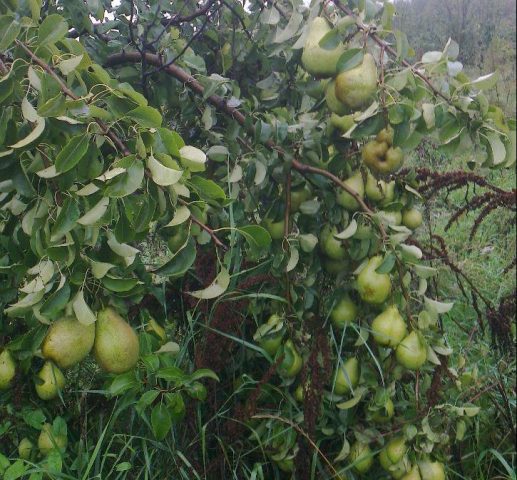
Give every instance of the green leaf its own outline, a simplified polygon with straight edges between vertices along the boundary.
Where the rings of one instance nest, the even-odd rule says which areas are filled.
[[[487,132],[485,135],[489,143],[491,155],[492,163],[495,166],[502,164],[506,159],[506,149],[504,144],[501,139],[500,135],[494,132]]]
[[[68,31],[68,24],[64,18],[60,15],[56,14],[52,14],[47,16],[40,26],[38,33],[38,39],[40,46],[49,44],[54,43],[62,39],[67,35]]]
[[[189,183],[193,188],[202,200],[209,201],[224,201],[226,197],[224,190],[212,180],[209,180],[199,176],[194,176],[196,177],[192,177]]]
[[[140,187],[145,174],[143,162],[136,159],[136,156],[131,155],[116,162],[114,166],[117,167],[126,168],[126,172],[118,176],[111,180],[104,190],[104,195],[113,198],[121,198],[132,194]]]
[[[89,134],[83,134],[71,138],[57,156],[55,162],[56,171],[62,173],[69,171],[78,164],[82,157],[86,154],[90,138]]]
[[[380,274],[386,274],[390,272],[393,268],[395,264],[396,260],[396,256],[394,253],[390,252],[385,257],[383,261],[380,266],[376,269],[376,272]]]
[[[120,278],[107,275],[100,279],[104,287],[109,290],[118,293],[127,292],[134,288],[139,282],[136,278]]]
[[[132,119],[141,126],[147,128],[160,127],[162,123],[162,117],[159,111],[152,107],[146,106],[140,106],[132,110],[127,113],[127,116]]]
[[[153,409],[151,415],[151,424],[153,433],[158,440],[162,440],[166,437],[172,426],[172,421],[171,416],[168,409],[166,405],[162,404],[157,404]]]
[[[350,70],[358,66],[363,62],[364,54],[363,50],[358,48],[352,48],[343,53],[339,59],[337,63],[337,72],[340,73],[345,71]]]
[[[3,479],[6,480],[15,480],[21,477],[22,477],[26,470],[26,468],[23,460],[17,460],[17,461],[7,468],[7,469],[4,474]]]
[[[210,299],[216,298],[224,293],[227,289],[230,283],[231,278],[228,271],[222,267],[219,273],[209,286],[201,290],[194,291],[188,293],[196,298],[205,300]]]
[[[74,198],[68,197],[63,204],[56,220],[52,227],[50,241],[54,242],[58,240],[71,230],[73,229],[77,221],[80,217],[80,210]]]
[[[131,371],[124,373],[120,375],[116,376],[110,385],[108,390],[111,396],[115,396],[119,395],[129,390],[137,388],[139,386],[139,382],[136,378],[135,371],[131,369]]]
[[[251,251],[256,253],[263,249],[267,248],[272,244],[272,239],[268,231],[264,227],[257,225],[249,225],[237,228],[237,231],[243,235],[250,248]]]
[[[35,128],[31,132],[31,133],[24,138],[12,145],[9,147],[15,149],[22,148],[36,140],[43,132],[45,128],[45,120],[41,117],[35,124]]]
[[[153,272],[159,275],[175,278],[182,276],[194,263],[196,256],[196,251],[195,242],[191,237],[187,244],[180,250],[176,254],[171,260]]]
[[[208,369],[199,369],[189,376],[191,381],[195,381],[199,380],[203,378],[209,378],[219,382],[220,380],[218,376],[212,370]]]
[[[486,90],[491,88],[495,86],[499,79],[499,75],[498,71],[482,76],[476,79],[470,83],[470,86],[478,90]]]
[[[63,286],[50,295],[45,301],[40,309],[40,313],[46,317],[51,318],[55,317],[56,315],[64,309],[68,302],[70,297],[71,290],[68,282],[65,282]]]
[[[179,368],[175,366],[163,368],[156,372],[156,377],[164,380],[168,382],[173,382],[179,384],[183,383],[187,379],[187,375]]]
[[[0,18],[0,51],[4,52],[7,50],[17,37],[21,29],[21,24],[10,15],[6,15],[1,17]]]

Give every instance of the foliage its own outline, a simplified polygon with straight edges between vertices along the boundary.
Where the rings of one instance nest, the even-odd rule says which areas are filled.
[[[382,195],[368,193],[364,145],[373,142],[386,148],[379,157],[397,155],[396,166],[429,137],[449,156],[471,147],[470,169],[514,167],[515,159],[515,120],[507,120],[485,95],[499,80],[495,72],[471,80],[461,69],[458,44],[450,40],[443,50],[427,52],[416,66],[406,62],[411,50],[405,33],[393,28],[394,5],[369,2],[279,2],[271,7],[264,1],[208,0],[201,5],[189,1],[57,2],[0,2],[0,204],[1,346],[13,359],[17,372],[0,395],[2,450],[0,468],[6,478],[163,478],[164,474],[177,478],[355,478],[363,468],[378,479],[390,476],[373,460],[391,438],[403,435],[408,449],[393,466],[404,471],[428,458],[443,462],[453,477],[458,460],[454,446],[469,437],[482,407],[474,371],[449,345],[442,321],[452,315],[453,299],[440,300],[433,280],[440,271],[429,263],[434,244],[420,246],[411,229],[401,224],[402,214],[421,203],[427,180],[417,168],[383,172],[372,180]],[[140,354],[137,366],[120,374],[103,372],[90,357],[65,372],[66,386],[47,402],[35,396],[36,376],[44,362],[41,346],[49,325],[66,315],[85,325],[97,322],[97,312],[110,305],[138,331]],[[332,122],[324,91],[328,83],[305,73],[300,62],[312,19],[324,15],[333,25],[317,44],[316,52],[347,47],[338,60],[336,74],[356,82],[365,59],[375,59],[378,86],[373,95],[361,93],[361,111],[347,111],[346,127]],[[403,341],[375,342],[371,321],[390,305],[396,305],[410,333]],[[333,308],[344,298],[356,305],[358,313],[340,326],[329,321]],[[52,441],[48,449],[18,448],[24,437],[34,446],[47,431]],[[511,475],[511,465],[503,462],[492,471]],[[515,209],[515,194],[505,192],[506,208]],[[406,344],[419,361],[404,360]],[[348,94],[336,90],[337,102]],[[513,335],[507,328],[499,340]]]

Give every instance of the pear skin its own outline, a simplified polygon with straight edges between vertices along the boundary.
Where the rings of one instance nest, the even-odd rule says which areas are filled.
[[[423,219],[422,214],[417,208],[412,208],[407,210],[403,211],[402,216],[402,224],[408,228],[414,230],[421,226]]]
[[[370,259],[367,264],[359,274],[357,280],[357,285],[359,293],[363,301],[372,304],[382,304],[389,297],[391,290],[391,280],[388,274],[380,274],[375,271],[381,264],[384,259],[380,256],[375,256]]]
[[[374,59],[372,55],[368,53],[365,54],[361,65],[338,74],[336,78],[335,92],[337,99],[351,109],[358,110],[369,105],[377,89],[377,67]]]
[[[64,452],[66,450],[68,442],[67,437],[63,435],[54,435],[52,431],[52,426],[46,422],[43,426],[40,434],[38,438],[38,447],[42,455],[46,455],[55,449],[59,450],[60,452]]]
[[[137,334],[129,324],[111,307],[107,307],[99,312],[97,316],[95,341],[93,349],[98,365],[105,371],[111,373],[123,373],[132,369],[137,363],[139,356],[139,340]]]
[[[385,310],[374,319],[371,326],[372,333],[375,341],[378,345],[394,348],[404,339],[407,334],[407,328],[406,323],[400,314],[396,306],[392,305]]]
[[[330,110],[332,112],[340,116],[347,114],[349,110],[346,105],[345,105],[336,97],[335,92],[335,80],[333,79],[329,81],[325,90],[325,98],[327,106]]]
[[[399,364],[410,370],[418,370],[423,366],[427,359],[427,345],[421,334],[415,331],[413,331],[401,341],[396,350],[396,358]]]
[[[353,196],[343,189],[340,188],[337,193],[337,203],[341,206],[350,211],[354,211],[358,210],[360,206],[356,199]],[[364,199],[365,191],[365,187],[361,172],[357,171],[350,177],[343,182],[344,184],[348,186],[352,189],[358,194],[360,198]]]
[[[343,395],[349,392],[358,385],[360,377],[360,370],[361,372],[359,361],[355,357],[351,357],[353,358],[348,359],[345,363],[341,365],[337,372],[334,388],[334,392],[338,395]]]
[[[87,325],[83,325],[74,317],[64,317],[51,324],[42,345],[42,353],[45,358],[52,361],[60,368],[65,369],[69,368],[83,360],[89,353],[93,347],[95,335],[95,324]]]

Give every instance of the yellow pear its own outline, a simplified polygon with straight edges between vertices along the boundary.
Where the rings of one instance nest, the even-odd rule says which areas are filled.
[[[97,316],[94,350],[95,357],[100,367],[107,372],[112,373],[122,373],[132,369],[137,363],[139,356],[139,340],[137,334],[129,324],[111,307],[107,307],[99,312]]]
[[[377,67],[372,54],[366,53],[361,64],[352,69],[339,73],[336,78],[335,92],[337,99],[353,110],[358,110],[369,105],[377,89]]]
[[[361,172],[357,171],[351,176],[342,183],[348,186],[358,194],[360,198],[364,199],[365,191],[365,187]],[[337,195],[337,203],[341,206],[345,208],[350,211],[355,211],[359,209],[359,204],[353,196],[343,189],[339,188]]]
[[[68,442],[66,435],[54,435],[52,431],[52,426],[46,422],[43,426],[40,434],[38,440],[38,447],[42,455],[46,455],[55,449],[64,452],[66,449]]]
[[[64,317],[55,321],[49,328],[42,345],[42,353],[45,358],[52,361],[59,367],[64,369],[69,368],[83,360],[90,352],[94,342],[95,334],[95,324],[85,325],[81,324],[75,317]]]
[[[401,341],[396,350],[396,357],[399,364],[410,370],[419,370],[427,360],[427,345],[423,337],[420,333],[413,331]]]
[[[10,387],[13,379],[14,379],[16,370],[16,366],[14,361],[9,351],[5,349],[0,353],[0,390],[4,390]]]
[[[379,256],[375,256],[370,258],[367,264],[359,274],[357,280],[357,287],[362,300],[371,304],[381,304],[389,297],[391,290],[391,280],[388,274],[381,273],[377,273],[376,270],[383,262],[383,257]]]
[[[377,134],[376,138],[377,142],[384,142],[388,144],[390,147],[393,143],[394,137],[394,132],[393,128],[389,125],[383,129]]]
[[[374,339],[377,344],[394,348],[404,339],[407,334],[407,330],[406,323],[400,314],[396,306],[392,305],[385,310],[374,319],[372,323],[371,328]]]
[[[325,91],[325,98],[327,106],[330,110],[330,111],[339,116],[342,116],[348,113],[349,109],[336,97],[335,90],[335,80],[333,79],[328,82]]]
[[[44,400],[50,400],[58,396],[60,390],[64,389],[65,383],[65,379],[61,370],[50,361],[46,361],[37,376],[43,383],[36,383],[35,386],[36,391],[39,397]]]
[[[358,360],[354,357],[352,357],[342,364],[339,368],[336,376],[334,388],[334,392],[338,395],[343,395],[349,392],[358,385],[360,377],[360,365]]]
[[[344,45],[340,44],[333,49],[328,49],[322,48],[319,44],[323,37],[328,34],[332,30],[326,19],[317,16],[311,23],[301,59],[303,67],[306,71],[317,77],[324,78],[333,77],[336,73],[336,66],[340,56],[344,53],[345,49]]]

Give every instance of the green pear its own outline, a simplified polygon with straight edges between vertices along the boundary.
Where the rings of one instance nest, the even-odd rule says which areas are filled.
[[[302,203],[309,200],[312,196],[312,192],[310,188],[305,184],[302,186],[291,190],[290,199],[290,212],[293,213],[297,212],[299,210]]]
[[[294,393],[294,397],[297,402],[302,403],[303,403],[304,399],[304,390],[302,384],[298,385]]]
[[[268,231],[270,235],[273,240],[280,240],[284,238],[285,231],[285,222],[283,219],[278,221],[274,221],[273,219],[266,217],[263,221],[264,228]]]
[[[385,169],[384,173],[392,173],[399,169],[402,164],[404,160],[404,155],[402,149],[399,147],[390,147],[386,153],[385,162]]]
[[[338,395],[343,395],[349,392],[358,385],[360,377],[360,365],[358,360],[354,357],[352,357],[342,364],[337,371],[334,388],[334,392]]]
[[[409,470],[410,471],[399,479],[402,480],[422,480],[422,478],[420,474],[419,469],[417,465],[415,465]]]
[[[123,373],[132,369],[137,363],[139,356],[139,340],[137,335],[130,325],[111,307],[107,307],[99,312],[97,316],[95,341],[94,344],[94,352],[97,362],[102,369],[110,373]]]
[[[339,116],[343,116],[349,112],[349,110],[346,105],[345,105],[336,97],[335,90],[335,80],[333,79],[328,82],[325,91],[325,98],[327,106],[331,112]]]
[[[301,60],[304,69],[311,74],[320,78],[326,78],[334,76],[336,73],[337,62],[345,50],[344,45],[340,44],[333,49],[327,49],[320,47],[319,43],[323,38],[326,35],[332,30],[326,19],[317,16],[310,25],[307,39],[305,43]]]
[[[394,405],[392,400],[389,397],[385,402],[384,406],[379,410],[372,414],[372,420],[377,423],[382,424],[389,422],[393,418],[395,411]]]
[[[16,370],[16,366],[11,354],[8,350],[4,349],[0,354],[0,390],[4,390],[9,388],[15,376]]]
[[[358,110],[369,105],[373,96],[377,90],[377,67],[374,59],[372,55],[368,53],[365,54],[361,65],[349,70],[339,73],[336,78],[335,92],[338,99],[347,106],[354,110]]]
[[[379,345],[394,348],[406,337],[407,333],[406,323],[399,312],[397,306],[393,305],[386,309],[373,320],[371,327],[372,332],[375,342]]]
[[[383,180],[377,180],[374,175],[370,172],[368,172],[365,187],[365,194],[367,198],[373,202],[377,203],[382,201],[383,204],[387,204],[392,202],[394,198],[395,192],[395,182],[393,181],[387,183]]]
[[[393,143],[394,137],[394,132],[393,128],[389,125],[383,129],[377,134],[376,138],[377,142],[381,143],[383,142],[387,143],[390,147]]]
[[[65,387],[65,379],[61,370],[50,361],[46,361],[37,376],[43,383],[36,383],[35,386],[36,391],[39,397],[44,400],[50,400],[58,396],[59,392]]]
[[[320,245],[321,249],[325,256],[333,260],[341,260],[345,259],[346,255],[346,251],[341,240],[335,238],[334,235],[338,233],[337,228],[335,227],[331,227],[327,225],[324,228],[321,233],[320,240]]]
[[[364,164],[370,168],[373,172],[385,175],[395,172],[402,164],[404,159],[404,155],[400,147],[391,147],[385,142],[378,142],[376,139],[367,143],[362,149],[362,159]]]
[[[398,463],[392,463],[388,456],[387,452],[386,447],[379,453],[379,461],[383,469],[390,473],[391,477],[396,480],[399,480],[403,477],[408,473],[408,461],[403,457]]]
[[[357,317],[358,311],[357,307],[348,295],[337,302],[331,312],[330,318],[334,326],[338,328],[344,328],[348,324],[354,322]]]
[[[423,218],[422,214],[419,210],[415,208],[411,208],[402,212],[402,224],[408,228],[414,230],[421,226],[423,222]]]
[[[340,116],[335,113],[333,113],[330,118],[330,123],[332,127],[338,129],[342,134],[346,133],[349,129],[353,127],[355,123],[354,120],[354,115],[352,114]]]
[[[64,435],[55,435],[52,430],[52,426],[48,423],[43,425],[43,426],[38,439],[38,447],[42,455],[48,455],[52,450],[56,449],[63,453],[66,450],[68,443],[67,437]]]
[[[18,454],[21,459],[26,460],[30,459],[34,445],[33,444],[28,438],[25,437],[19,442],[18,447]]]
[[[75,317],[63,317],[52,323],[48,330],[42,345],[42,353],[45,358],[52,361],[60,368],[65,369],[69,368],[83,360],[89,353],[93,346],[95,335],[95,324],[85,325],[81,324]]]
[[[382,224],[386,226],[392,225],[397,226],[402,223],[402,213],[399,211],[390,211],[378,210],[377,214]]]
[[[340,188],[337,193],[337,203],[341,206],[350,211],[355,211],[359,209],[359,204],[355,198],[344,189]],[[352,189],[358,194],[360,198],[364,199],[365,191],[365,187],[361,172],[357,171],[350,177],[343,182],[344,184],[348,186]]]
[[[253,338],[270,356],[274,357],[282,343],[285,330],[283,326],[283,318],[277,314],[272,314],[269,318],[267,322],[259,327]]]
[[[284,377],[289,378],[293,378],[299,373],[303,366],[303,360],[293,343],[289,338],[285,343],[282,349],[282,353],[284,357],[278,368],[279,373]]]
[[[354,464],[353,467],[359,474],[363,474],[369,471],[373,464],[373,453],[370,448],[368,444],[357,441],[350,447],[349,459],[350,463]]]
[[[383,263],[383,256],[375,256],[370,258],[367,264],[359,274],[357,280],[357,287],[362,300],[371,304],[381,304],[389,297],[391,290],[391,280],[389,274],[377,273],[376,269]]]
[[[427,345],[422,335],[415,331],[413,331],[401,341],[396,350],[396,357],[399,364],[410,370],[416,370],[420,369],[427,359]]]
[[[384,452],[385,450],[389,460],[392,465],[396,464],[402,460],[407,451],[407,447],[405,439],[403,436],[399,436],[390,440],[384,448]]]
[[[445,480],[446,478],[444,465],[439,462],[432,462],[428,460],[424,460],[417,463],[419,467],[421,476],[421,480]]]

